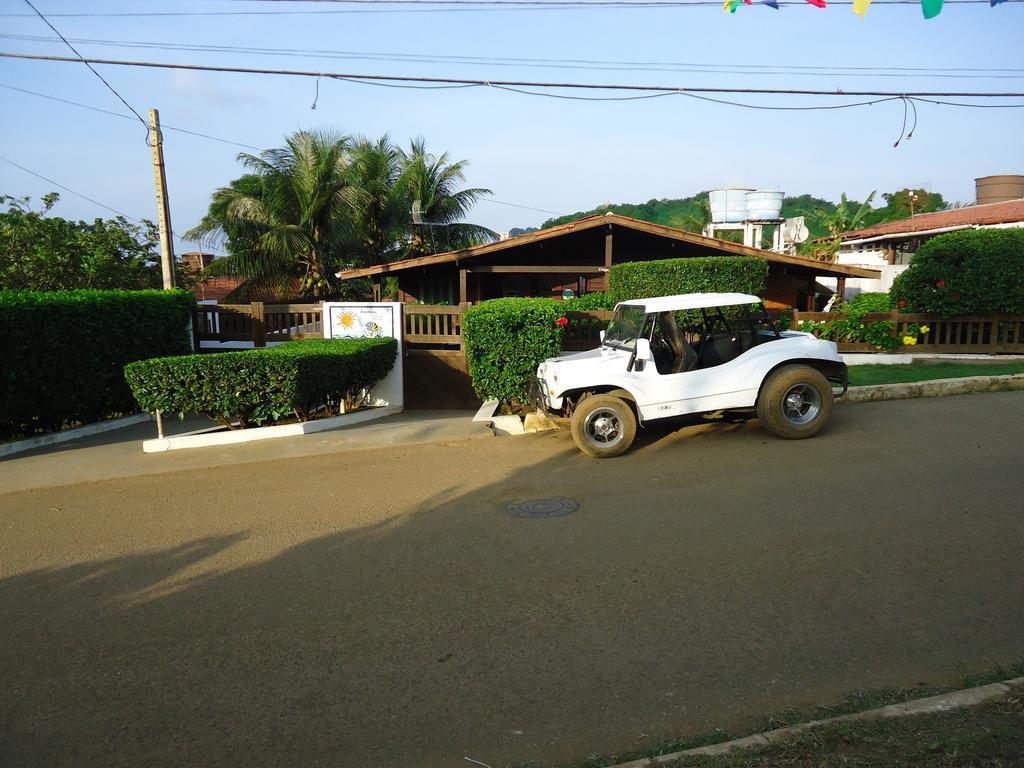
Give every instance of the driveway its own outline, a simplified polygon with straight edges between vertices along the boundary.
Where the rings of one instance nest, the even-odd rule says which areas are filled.
[[[537,761],[541,766],[639,747],[674,736],[741,727],[768,710],[834,701],[856,688],[939,682],[1024,657],[1024,508],[1021,495],[1024,395],[998,394],[840,406],[829,429],[811,441],[781,442],[754,426],[703,426],[653,434],[625,457],[601,462],[582,457],[565,434],[465,441],[310,456],[0,494],[0,761],[6,766],[466,766],[465,755],[495,767]],[[567,517],[523,520],[502,511],[507,501],[564,495],[582,503]]]

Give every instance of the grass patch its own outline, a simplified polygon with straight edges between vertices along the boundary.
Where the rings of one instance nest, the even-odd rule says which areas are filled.
[[[860,689],[836,704],[802,708],[792,708],[765,716],[756,727],[733,733],[718,729],[707,733],[674,739],[636,750],[610,755],[592,755],[581,761],[565,764],[559,768],[607,768],[623,762],[659,756],[723,742],[744,736],[806,722],[850,714],[1024,676],[1024,660],[1015,663],[997,666],[982,672],[962,672],[957,680],[948,685],[905,688]],[[841,765],[846,766],[873,765],[873,763],[818,762],[787,758],[776,762],[739,762],[736,766],[769,766],[776,765],[823,766]],[[731,762],[675,762],[670,765],[734,766]],[[935,762],[922,765],[971,765],[973,763],[949,763]],[[537,763],[524,763],[518,768],[541,768]],[[994,766],[1009,765],[1024,765],[1023,758],[1020,763],[986,763]],[[816,731],[801,740],[818,738]],[[891,763],[891,765],[903,765],[907,763]]]
[[[699,766],[705,768],[766,768],[770,766],[804,766],[818,768],[884,768],[902,766],[945,768],[976,766],[1022,766],[1024,760],[1024,692],[1019,692],[1005,700],[949,712],[859,723],[840,723],[819,728],[772,747],[718,757],[686,757],[667,764],[674,767]]]
[[[988,376],[1024,373],[1024,361],[1016,361],[1001,363],[978,362],[964,363],[956,362],[916,363],[905,365],[887,365],[881,364],[848,366],[850,386],[863,386],[880,384],[903,383],[961,377]]]

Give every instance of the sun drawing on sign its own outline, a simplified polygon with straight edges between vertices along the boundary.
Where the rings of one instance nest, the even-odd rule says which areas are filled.
[[[350,330],[354,327],[356,318],[353,312],[349,311],[344,311],[339,317],[339,324],[346,330]]]

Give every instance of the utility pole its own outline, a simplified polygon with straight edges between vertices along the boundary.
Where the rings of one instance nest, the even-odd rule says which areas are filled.
[[[158,109],[149,109],[150,142],[152,146],[158,220],[163,288],[167,291],[175,286],[173,239],[171,235],[171,223],[161,134]]]

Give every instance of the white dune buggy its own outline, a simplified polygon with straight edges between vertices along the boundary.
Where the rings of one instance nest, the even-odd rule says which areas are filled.
[[[784,439],[810,438],[822,428],[832,412],[834,384],[847,391],[847,369],[834,343],[799,332],[779,332],[758,296],[735,293],[703,293],[640,299],[617,304],[615,315],[601,335],[601,346],[594,350],[546,360],[539,365],[532,389],[535,404],[550,415],[570,419],[573,438],[583,453],[600,458],[616,456],[629,449],[639,425],[662,419],[693,414],[721,414],[745,418],[756,415],[767,430]]]

